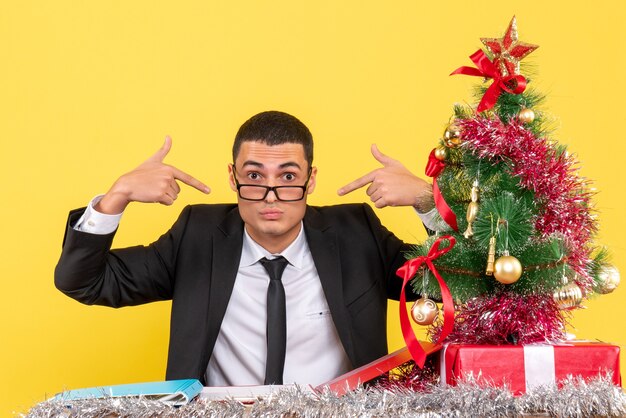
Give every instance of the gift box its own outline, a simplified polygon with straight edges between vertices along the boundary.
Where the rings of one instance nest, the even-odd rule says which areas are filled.
[[[342,395],[353,390],[360,385],[367,383],[412,360],[411,355],[406,346],[394,352],[353,370],[314,388],[319,391],[323,391],[329,389],[338,395]],[[441,345],[423,341],[420,343],[424,351],[427,355],[435,353],[441,348]]]
[[[457,381],[471,375],[480,383],[501,387],[505,385],[515,394],[519,395],[533,388],[555,384],[559,387],[561,382],[569,376],[591,378],[611,373],[613,384],[621,386],[619,359],[620,350],[618,346],[603,343],[585,342],[575,342],[566,344],[552,345],[497,346],[481,345],[449,344],[442,350],[440,360],[440,375],[442,384],[456,385]]]

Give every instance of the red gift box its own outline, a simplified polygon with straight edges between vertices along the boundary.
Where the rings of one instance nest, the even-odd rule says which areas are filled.
[[[405,347],[387,355],[318,386],[314,389],[321,391],[329,389],[339,395],[343,395],[348,392],[354,389],[361,384],[368,382],[385,374],[397,367],[412,360],[410,352]],[[441,348],[441,345],[423,341],[420,344],[427,355],[435,353]]]
[[[621,380],[619,362],[620,347],[603,343],[583,342],[576,342],[559,345],[495,346],[479,345],[449,344],[442,349],[440,360],[440,371],[442,384],[456,385],[457,381],[470,374],[480,383],[500,386],[507,385],[512,392],[518,395],[531,388],[559,383],[569,376],[580,376],[588,378],[604,375],[608,372],[612,372],[612,380],[615,385],[621,386]]]

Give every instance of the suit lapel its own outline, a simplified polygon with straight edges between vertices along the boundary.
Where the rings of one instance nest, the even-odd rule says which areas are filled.
[[[208,344],[207,357],[204,366],[207,364],[217,338],[233,289],[241,257],[243,234],[243,222],[236,207],[227,216],[218,228],[221,233],[214,234],[213,241],[212,267],[209,300],[208,322],[209,326],[208,333]]]
[[[334,323],[347,355],[354,362],[355,356],[353,346],[350,322],[345,305],[343,295],[341,268],[339,251],[336,233],[331,226],[326,223],[320,213],[315,208],[307,207],[304,222],[305,231],[308,243],[321,283],[327,301],[331,312]]]

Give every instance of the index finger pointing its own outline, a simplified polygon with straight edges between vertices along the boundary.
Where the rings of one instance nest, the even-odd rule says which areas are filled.
[[[174,167],[172,167],[175,179],[179,180],[188,185],[195,188],[200,191],[206,194],[210,193],[210,188],[206,185],[192,176]]]
[[[374,172],[371,172],[361,177],[342,187],[337,191],[338,195],[342,196],[360,188],[372,182],[375,177]]]

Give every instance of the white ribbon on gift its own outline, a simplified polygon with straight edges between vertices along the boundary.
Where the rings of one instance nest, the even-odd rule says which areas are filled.
[[[524,345],[524,357],[525,373],[526,391],[536,388],[550,386],[554,385],[556,381],[555,367],[554,346],[541,344],[534,345]]]
[[[447,384],[447,380],[446,382],[447,377],[445,360],[445,356],[447,349],[449,345],[448,343],[445,343],[440,351],[439,365],[440,377],[440,381],[439,379],[440,386],[446,386]]]

